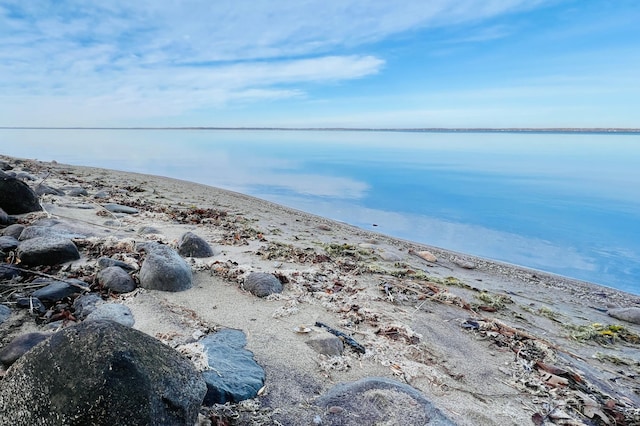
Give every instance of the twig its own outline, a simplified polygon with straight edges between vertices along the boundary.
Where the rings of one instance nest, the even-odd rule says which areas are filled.
[[[357,352],[364,354],[366,351],[365,347],[360,344],[354,339],[346,334],[329,326],[325,324],[320,322],[316,322],[315,325],[317,327],[324,328],[330,333],[341,338],[344,342],[350,346]]]
[[[34,271],[27,269],[22,268],[12,265],[5,265],[3,266],[11,269],[40,276],[43,277],[48,278],[68,284],[77,288],[83,291],[89,292],[91,291],[89,287],[84,286],[77,283],[73,282],[60,278],[44,273],[38,271]]]

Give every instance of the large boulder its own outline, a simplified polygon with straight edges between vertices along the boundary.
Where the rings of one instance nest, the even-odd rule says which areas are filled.
[[[0,424],[23,425],[73,425],[89,424],[118,426],[151,425],[195,425],[206,390],[206,386],[201,376],[189,361],[173,349],[146,334],[111,321],[94,321],[63,329],[22,356],[7,372],[0,389]]]
[[[23,264],[32,266],[43,265],[55,265],[79,259],[80,255],[76,246],[70,239],[58,236],[43,236],[29,239],[21,242],[18,248],[18,256]]]
[[[26,213],[43,210],[34,191],[26,184],[16,178],[1,172],[0,177],[0,206],[6,213],[11,215]]]
[[[139,275],[140,286],[146,289],[169,291],[173,292],[186,290],[192,287],[192,272],[190,267],[184,259],[173,249],[165,245],[155,243],[144,243],[140,247],[148,253],[141,267]]]

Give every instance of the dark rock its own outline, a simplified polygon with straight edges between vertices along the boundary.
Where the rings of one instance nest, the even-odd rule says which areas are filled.
[[[344,350],[344,345],[342,341],[339,337],[335,336],[323,336],[321,337],[315,337],[310,339],[305,343],[317,352],[329,356],[338,356],[342,354]]]
[[[627,308],[612,308],[607,311],[608,315],[619,320],[635,324],[640,324],[640,307],[629,307]]]
[[[38,184],[35,189],[35,193],[40,196],[45,195],[65,196],[65,192],[61,190],[54,188],[44,184]]]
[[[10,316],[11,314],[11,308],[8,308],[10,307],[4,305],[0,305],[0,324],[7,320]]]
[[[237,402],[256,397],[257,393],[264,384],[265,374],[263,368],[258,365],[253,358],[253,353],[245,349],[246,338],[243,332],[239,330],[225,329],[201,339],[200,343],[204,346],[211,369],[203,372],[203,376],[207,386],[207,391],[203,404],[210,406],[216,403],[223,404],[227,402]]]
[[[8,226],[2,230],[2,235],[7,236],[11,236],[17,239],[18,239],[23,230],[24,230],[25,226],[21,224],[13,224]]]
[[[43,210],[39,203],[38,198],[34,191],[26,184],[17,178],[5,176],[0,176],[0,207],[8,214],[21,214]]]
[[[138,269],[132,266],[125,262],[110,258],[106,257],[100,257],[98,260],[98,266],[103,269],[116,266],[126,271],[133,271]]]
[[[176,251],[167,246],[155,242],[153,243],[145,243],[140,246],[148,253],[140,269],[139,278],[141,287],[149,289],[168,291],[181,291],[186,290],[192,287],[192,274],[191,269],[184,259],[180,257]]]
[[[10,218],[8,214],[1,208],[0,209],[0,224],[5,225],[10,223]]]
[[[21,241],[27,240],[38,237],[58,237],[70,239],[76,238],[79,239],[83,239],[87,237],[86,235],[73,232],[63,228],[55,226],[56,224],[50,226],[44,225],[35,225],[24,228],[18,239]]]
[[[116,204],[107,204],[103,206],[103,207],[107,210],[113,213],[117,213],[134,214],[139,213],[139,210],[135,208],[127,206]]]
[[[65,191],[67,195],[75,197],[82,196],[88,196],[88,194],[87,190],[81,187],[64,187]]]
[[[15,238],[11,236],[0,236],[0,252],[4,252],[7,253],[11,251],[16,249],[18,247],[19,241]]]
[[[79,288],[66,282],[38,278],[32,282],[37,283],[44,283],[49,282],[49,284],[44,287],[37,290],[32,293],[32,296],[37,298],[44,302],[55,302],[63,299],[81,291]],[[70,279],[69,282],[75,282],[82,286],[86,286],[86,283],[76,279]]]
[[[104,303],[96,306],[94,310],[86,316],[85,321],[93,321],[108,320],[113,321],[128,327],[133,327],[135,322],[134,317],[130,309],[126,306],[122,304],[112,303]]]
[[[34,332],[32,333],[22,334],[15,338],[0,351],[0,362],[8,367],[14,363],[14,362],[39,343],[47,339],[51,335],[38,332]]]
[[[193,365],[176,351],[144,333],[110,321],[91,321],[63,329],[21,357],[7,372],[0,389],[0,419],[6,419],[14,425],[38,425],[87,424],[120,426],[153,425],[192,425],[196,423],[200,407],[206,391],[206,386],[200,374],[194,369]]]
[[[20,275],[20,271],[13,266],[13,265],[5,263],[0,263],[0,280],[10,280]]]
[[[111,266],[99,271],[96,277],[99,284],[106,288],[119,293],[127,293],[132,291],[136,288],[136,284],[132,277],[123,269],[118,266]]]
[[[36,179],[33,175],[27,172],[23,171],[22,172],[18,172],[15,177],[24,181],[35,181]]]
[[[187,232],[181,236],[178,245],[178,251],[180,255],[187,257],[201,258],[214,256],[215,252],[206,240],[191,232]]]
[[[6,162],[7,161],[0,160],[0,170],[6,171],[7,170],[11,170],[13,167],[10,163]]]
[[[30,309],[33,314],[41,315],[45,313],[47,310],[43,303],[39,299],[35,297],[31,296],[32,297],[22,297],[17,299],[16,304],[17,307],[25,309]]]
[[[77,248],[73,242],[69,239],[57,236],[50,236],[48,237],[37,237],[22,241],[18,248],[18,256],[23,264],[32,266],[39,265],[55,265],[79,259],[80,255]]]
[[[403,425],[438,425],[455,426],[454,422],[449,419],[439,410],[421,393],[413,387],[390,379],[379,377],[369,377],[354,382],[338,384],[332,388],[324,395],[318,398],[315,403],[325,409],[332,425],[354,425],[379,424],[393,418],[394,424]]]
[[[244,280],[243,288],[258,297],[265,297],[271,294],[282,292],[283,288],[282,284],[277,277],[271,274],[262,272],[252,272]]]
[[[88,293],[78,297],[73,301],[74,314],[76,318],[82,320],[90,314],[96,309],[98,305],[104,304],[105,302],[99,294],[95,293]]]

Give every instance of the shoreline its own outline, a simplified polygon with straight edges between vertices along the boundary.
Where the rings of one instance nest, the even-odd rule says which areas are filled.
[[[194,334],[229,328],[245,332],[248,348],[267,373],[266,390],[248,406],[241,403],[230,407],[247,420],[263,414],[283,424],[310,423],[319,415],[326,424],[349,424],[349,411],[334,413],[313,408],[313,401],[336,384],[372,377],[383,377],[405,383],[420,392],[457,425],[537,424],[535,419],[542,418],[552,423],[557,409],[576,421],[588,417],[594,421],[603,416],[610,420],[640,419],[640,397],[634,390],[640,362],[637,341],[624,341],[610,330],[628,330],[631,336],[640,335],[640,325],[615,319],[607,314],[610,308],[640,308],[640,296],[582,281],[391,237],[231,191],[166,177],[0,156],[33,176],[32,187],[40,182],[56,188],[82,187],[88,196],[42,196],[46,213],[28,215],[22,219],[30,224],[45,216],[96,231],[96,241],[158,241],[173,247],[185,231],[197,233],[215,247],[217,254],[207,259],[188,259],[194,274],[194,288],[176,293],[139,289],[112,300],[132,309],[136,328],[174,347],[190,340]],[[308,341],[328,334],[313,325],[320,322],[348,334],[366,349],[364,355],[346,348],[340,356],[328,357],[309,347]],[[284,284],[284,292],[261,299],[243,290],[243,280],[251,271],[275,274]],[[1,343],[37,326],[25,315],[0,326]],[[116,203],[138,209],[138,214],[105,215],[104,203]],[[82,260],[69,266],[71,272],[95,267],[95,261],[85,252]],[[561,370],[581,377],[582,384],[565,379]],[[298,334],[292,329],[305,325],[311,333]],[[105,200],[93,197],[99,191],[109,192]],[[587,408],[593,399],[599,411],[595,414]],[[141,234],[142,228],[154,228],[157,233]],[[623,327],[600,330],[593,325]]]

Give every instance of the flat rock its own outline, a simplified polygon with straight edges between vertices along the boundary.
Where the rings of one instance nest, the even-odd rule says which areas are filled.
[[[192,287],[192,272],[190,267],[182,257],[174,250],[168,246],[153,242],[140,245],[147,253],[140,270],[139,277],[141,287],[148,289],[167,291],[181,291],[186,290]]]
[[[449,419],[439,410],[421,393],[413,387],[390,379],[379,377],[369,377],[353,382],[338,384],[316,400],[315,404],[325,409],[327,424],[359,426],[373,424],[386,424],[390,419],[394,419],[393,424],[404,425],[424,425],[455,426],[454,422]]]
[[[103,303],[97,305],[93,311],[87,315],[85,321],[91,321],[108,320],[113,321],[128,327],[133,327],[135,320],[131,311],[126,305],[115,303]]]
[[[206,386],[201,376],[189,361],[172,348],[141,332],[111,321],[91,321],[63,329],[19,358],[7,372],[0,387],[0,424],[35,425],[89,424],[118,426],[153,425],[196,425],[200,407],[206,391]]]
[[[17,178],[9,176],[3,173],[0,177],[0,206],[6,213],[11,215],[28,213],[42,210],[36,193],[26,184]]]
[[[79,288],[66,282],[59,281],[55,281],[39,278],[33,281],[35,283],[44,283],[49,282],[48,285],[33,292],[31,296],[37,298],[42,301],[52,303],[63,299],[81,291]],[[76,279],[73,281],[82,286],[86,286],[86,283]]]
[[[16,307],[23,309],[30,309],[31,313],[40,315],[44,314],[47,310],[45,306],[38,298],[34,297],[21,297],[16,300]]]
[[[64,187],[64,191],[65,191],[67,195],[75,197],[84,196],[88,196],[88,194],[87,190],[81,187]]]
[[[97,262],[99,267],[103,269],[106,268],[116,266],[126,271],[135,271],[137,268],[125,262],[115,259],[107,257],[100,257]]]
[[[43,195],[47,195],[64,196],[65,192],[59,189],[54,188],[44,184],[38,184],[35,189],[35,193],[40,196]]]
[[[608,310],[607,313],[610,316],[619,320],[635,324],[640,324],[640,307],[629,307],[627,308],[613,308]]]
[[[380,250],[378,253],[381,258],[386,261],[394,262],[398,262],[403,260],[405,258],[397,252],[385,250]]]
[[[45,237],[37,237],[26,240],[21,243],[18,248],[18,256],[23,264],[32,266],[41,265],[55,265],[79,259],[80,255],[78,249],[70,239],[57,236],[47,236]]]
[[[335,336],[318,336],[310,339],[305,343],[317,352],[329,356],[338,356],[342,354],[344,350],[344,345],[342,341],[339,337]]]
[[[437,257],[430,252],[428,251],[419,251],[415,253],[417,254],[416,255],[425,260],[429,262],[437,262]]]
[[[207,241],[192,232],[186,232],[181,237],[178,244],[178,251],[181,256],[199,258],[210,257],[215,255],[214,251]]]
[[[104,287],[119,293],[127,293],[132,291],[136,288],[136,284],[132,277],[125,270],[118,266],[111,266],[99,271],[96,276],[98,283]]]
[[[13,364],[18,359],[31,349],[41,342],[45,340],[52,335],[38,332],[33,332],[20,335],[15,338],[0,351],[0,362],[7,367]]]
[[[478,266],[473,262],[459,257],[455,257],[452,261],[454,264],[464,269],[474,269]]]
[[[10,307],[4,305],[0,305],[0,324],[7,320],[10,316],[11,314],[11,308],[8,308]]]
[[[13,224],[8,226],[2,230],[2,235],[7,236],[11,236],[17,239],[18,239],[25,227],[24,225],[20,224]]]
[[[95,293],[87,293],[76,298],[73,303],[74,313],[75,317],[79,319],[83,319],[93,312],[97,307],[99,305],[106,303],[99,294]]]
[[[213,334],[209,335],[200,340],[208,357],[208,362],[211,369],[203,372],[203,376],[207,386],[207,391],[204,401],[204,405],[222,404],[229,402],[237,402],[256,397],[257,393],[264,384],[265,373],[262,367],[257,364],[253,358],[253,353],[245,349],[246,337],[242,331],[229,329],[225,329]]]
[[[107,204],[103,206],[106,210],[107,210],[113,213],[135,214],[139,213],[139,210],[135,208],[123,205],[115,204]]]
[[[33,226],[29,226],[23,229],[23,230],[18,238],[21,241],[27,240],[38,237],[55,237],[55,236],[63,238],[72,239],[74,238],[81,239],[87,238],[87,235],[68,231],[64,229],[58,228],[54,228],[55,224],[50,226],[37,225]]]
[[[6,253],[16,249],[19,245],[19,241],[15,238],[11,236],[0,236],[0,251]]]
[[[243,288],[258,297],[265,297],[271,294],[282,292],[283,288],[282,284],[279,279],[272,274],[261,272],[252,272],[244,280]]]

